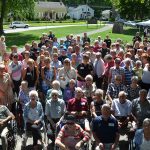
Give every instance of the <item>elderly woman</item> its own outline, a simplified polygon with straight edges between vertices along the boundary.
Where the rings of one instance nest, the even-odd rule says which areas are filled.
[[[128,85],[126,89],[127,95],[127,99],[129,99],[131,101],[134,99],[139,97],[139,92],[141,88],[140,87],[138,84],[138,77],[137,76],[133,76],[131,79],[131,84],[129,86]]]
[[[149,118],[145,118],[147,119],[144,119],[143,124],[143,128],[136,131],[134,139],[135,146],[135,150],[149,150],[150,148],[150,120]]]
[[[88,104],[90,104],[92,100],[92,98],[95,92],[96,88],[95,84],[93,82],[93,77],[91,75],[87,75],[85,78],[85,86],[82,87],[83,92],[85,97],[87,98]]]
[[[72,78],[69,82],[69,86],[65,88],[63,96],[63,98],[67,105],[68,100],[74,98],[75,96],[75,89],[76,81],[73,79]]]
[[[75,117],[72,115],[68,115],[66,118],[66,123],[62,128],[59,133],[55,141],[55,144],[61,148],[59,149],[66,150],[79,150],[84,144],[86,142],[89,140],[89,135],[79,126],[81,125],[76,124],[75,121]]]
[[[122,84],[122,76],[120,75],[116,75],[115,78],[115,82],[114,83],[110,83],[108,86],[107,92],[106,93],[109,101],[110,101],[111,103],[114,98],[118,98],[118,95],[120,91],[125,91],[126,88],[124,84]]]
[[[47,92],[46,98],[48,101],[51,97],[52,90],[57,90],[58,92],[59,99],[60,98],[62,98],[62,92],[60,88],[60,82],[58,80],[54,80],[52,83],[52,89],[49,89]]]
[[[133,75],[133,73],[131,65],[131,59],[127,58],[124,60],[125,65],[124,68],[125,81],[124,79],[125,85],[130,85],[131,83],[131,78]]]
[[[70,80],[71,79],[75,79],[76,81],[77,73],[76,75],[76,71],[71,65],[71,63],[69,59],[67,57],[64,61],[64,67],[61,68],[58,73],[58,78],[60,82],[60,86],[62,89],[63,90],[66,88]]]
[[[95,92],[93,99],[94,99],[91,103],[90,108],[91,114],[94,118],[101,115],[101,108],[104,103],[105,105],[105,101],[103,99],[103,90],[99,89],[98,88]]]
[[[1,64],[0,65],[0,105],[4,105],[9,107],[10,109],[11,107],[12,102],[13,104],[14,97],[12,89],[12,81],[9,74],[5,72],[5,65]]]
[[[40,130],[41,126],[42,127],[44,119],[44,115],[42,106],[40,102],[36,100],[38,100],[38,95],[37,91],[33,90],[31,92],[30,90],[29,96],[30,100],[25,106],[23,113],[24,119],[25,121],[26,131],[30,131],[32,132],[33,140],[33,145],[34,149],[37,149],[37,144],[39,139],[41,143],[44,148],[44,144]]]

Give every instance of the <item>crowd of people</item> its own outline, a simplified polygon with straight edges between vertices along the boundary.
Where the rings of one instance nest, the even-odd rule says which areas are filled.
[[[46,132],[51,141],[52,146],[57,146],[62,150],[79,150],[91,139],[96,150],[114,150],[118,148],[119,141],[122,135],[127,135],[128,141],[134,139],[135,146],[137,150],[148,150],[150,145],[150,44],[147,37],[141,38],[139,33],[137,32],[132,41],[122,46],[122,39],[117,39],[113,42],[108,34],[104,40],[99,35],[93,44],[85,32],[81,38],[78,34],[77,38],[72,34],[66,36],[66,40],[57,41],[56,35],[51,31],[48,33],[43,33],[40,38],[40,41],[32,41],[32,43],[25,43],[23,52],[19,53],[16,45],[11,46],[10,53],[6,51],[7,38],[0,36],[0,51],[2,58],[0,65],[0,128],[3,145],[3,150],[7,149],[8,144],[5,136],[3,136],[9,120],[16,118],[18,124],[18,117],[14,116],[17,111],[22,114],[22,125],[17,127],[25,131],[31,131],[33,136],[33,148],[38,150],[38,139],[45,150],[45,142],[40,132],[41,127],[46,126]],[[18,111],[17,109],[16,104],[20,106]],[[24,137],[23,146],[26,145]],[[129,145],[124,149],[128,150]]]

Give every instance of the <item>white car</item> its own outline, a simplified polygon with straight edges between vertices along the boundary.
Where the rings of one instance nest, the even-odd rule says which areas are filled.
[[[123,23],[125,24],[123,25],[134,27],[136,26],[136,22],[132,21],[127,21]]]
[[[9,27],[14,29],[17,28],[28,28],[29,26],[29,24],[26,24],[22,22],[18,21],[16,21],[12,22],[9,26]]]

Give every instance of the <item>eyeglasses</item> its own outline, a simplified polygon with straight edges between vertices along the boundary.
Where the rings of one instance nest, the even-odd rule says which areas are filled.
[[[59,96],[56,94],[52,94],[53,98],[55,96]]]

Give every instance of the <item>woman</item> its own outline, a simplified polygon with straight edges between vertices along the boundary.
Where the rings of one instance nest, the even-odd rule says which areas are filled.
[[[97,89],[95,92],[95,94],[93,98],[94,100],[91,102],[90,109],[92,117],[96,118],[96,117],[101,115],[101,108],[104,103],[105,105],[105,101],[103,99],[103,91],[101,89]]]
[[[84,86],[85,84],[85,79],[86,75],[90,74],[93,75],[94,73],[93,67],[90,63],[89,60],[89,56],[86,54],[84,54],[83,57],[83,62],[77,66],[77,86],[80,87]]]
[[[42,67],[41,73],[42,81],[42,90],[44,95],[46,95],[48,90],[48,89],[52,88],[52,81],[56,79],[56,73],[55,69],[51,68],[50,64],[50,60],[51,61],[49,57],[45,57],[44,61],[45,65],[46,66]]]
[[[75,91],[76,81],[73,79],[72,78],[69,82],[69,86],[64,89],[63,99],[67,105],[68,100],[69,100],[75,97]]]
[[[131,59],[127,58],[124,60],[125,65],[124,70],[125,80],[124,81],[125,85],[130,85],[131,83],[131,79],[133,75],[133,72],[131,66]]]
[[[38,94],[35,90],[31,90],[33,91],[30,91],[29,96],[30,100],[25,106],[23,113],[24,119],[25,121],[26,131],[30,131],[32,132],[33,140],[33,144],[34,150],[37,150],[38,148],[37,146],[38,142],[39,139],[43,147],[43,149],[45,148],[44,144],[40,130],[43,124],[44,119],[44,115],[42,106],[40,102],[36,100],[38,100]]]
[[[12,81],[9,74],[5,72],[5,65],[1,64],[0,65],[0,105],[3,105],[8,106],[9,109],[12,110],[10,109],[12,104],[14,100],[14,97],[12,89]]]
[[[36,89],[36,88],[38,81],[39,76],[38,71],[38,69],[36,65],[35,67],[35,63],[33,59],[29,59],[27,63],[28,67],[24,69],[23,76],[23,80],[26,80],[28,83],[28,87],[30,90],[35,89]]]
[[[133,76],[131,79],[131,84],[129,86],[128,85],[126,89],[127,95],[127,99],[131,100],[130,101],[134,100],[134,99],[139,97],[139,92],[141,88],[140,87],[138,84],[138,77],[137,76]]]
[[[89,106],[92,100],[92,98],[96,89],[96,87],[94,83],[93,82],[93,77],[91,75],[87,75],[85,78],[85,86],[82,87],[83,92],[85,97],[87,97],[85,98],[87,99]]]
[[[81,125],[76,124],[75,121],[75,117],[72,115],[68,115],[66,118],[66,123],[61,129],[55,141],[55,144],[62,150],[79,150],[84,144],[86,142],[89,140],[89,135],[79,126]]]
[[[134,140],[135,146],[135,150],[149,150],[150,148],[150,120],[149,118],[145,118],[147,119],[144,119],[143,124],[143,129],[138,129],[135,134]]]
[[[52,94],[51,96],[51,94],[53,90],[57,90],[58,92],[58,96],[61,100],[62,98],[62,92],[60,88],[60,82],[58,80],[54,80],[52,83],[52,89],[49,89],[47,92],[46,98],[47,100],[51,99]]]
[[[73,53],[71,56],[71,63],[72,67],[76,69],[79,63],[77,60],[77,56],[76,53]]]

